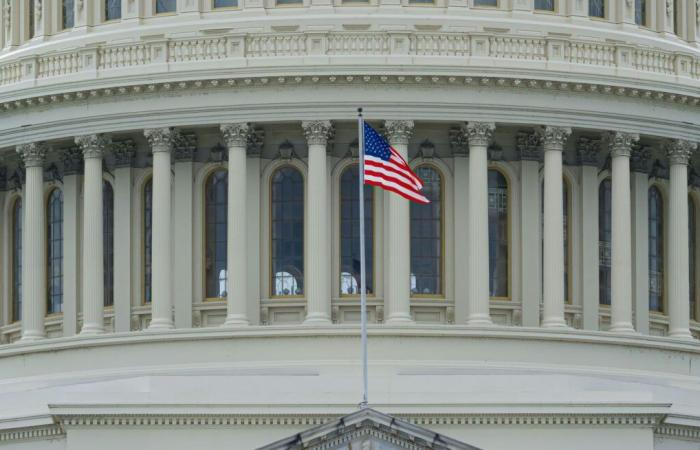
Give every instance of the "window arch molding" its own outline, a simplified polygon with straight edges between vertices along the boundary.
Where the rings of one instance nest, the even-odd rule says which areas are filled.
[[[519,279],[515,276],[517,268],[516,262],[520,257],[520,253],[519,222],[514,218],[519,217],[520,192],[518,188],[519,184],[519,178],[515,170],[510,163],[502,161],[489,161],[488,166],[488,170],[495,170],[501,173],[505,179],[507,185],[508,191],[507,222],[508,247],[507,254],[508,280],[507,289],[508,295],[503,297],[490,297],[491,301],[503,300],[507,301],[520,298],[520,290]]]
[[[220,170],[228,171],[228,166],[227,162],[215,162],[206,164],[197,170],[194,179],[194,188],[193,209],[195,216],[193,223],[194,242],[193,257],[193,285],[198,296],[192,300],[196,303],[206,302],[207,298],[206,293],[205,259],[206,231],[205,227],[206,215],[206,203],[205,199],[206,191],[206,184],[211,176],[216,172]],[[225,297],[220,300],[225,302]],[[214,302],[217,298],[209,301]]]
[[[429,167],[437,171],[441,178],[442,200],[442,244],[443,248],[442,263],[442,271],[443,275],[442,286],[442,294],[433,296],[434,297],[448,300],[454,302],[454,202],[453,170],[444,162],[437,158],[429,158],[417,157],[408,163],[414,171],[423,166]]]
[[[651,179],[647,188],[647,196],[652,188],[656,188],[660,194],[663,208],[662,211],[663,216],[662,227],[663,234],[662,238],[663,246],[663,254],[662,258],[663,266],[663,291],[661,301],[661,311],[654,311],[649,309],[650,317],[657,316],[668,316],[668,304],[667,300],[668,284],[667,268],[668,264],[668,234],[669,216],[668,211],[669,205],[668,203],[669,197],[667,180],[656,178]],[[648,227],[649,214],[647,217],[647,225]]]
[[[695,288],[694,305],[694,314],[690,318],[691,321],[700,322],[700,291],[700,258],[699,260],[700,252],[700,225],[700,189],[693,187],[689,187],[688,197],[694,208],[695,218],[695,228],[689,231],[694,239],[695,248],[694,249],[694,255],[688,255],[694,257],[694,264],[695,262],[694,272],[690,274],[691,279],[694,283]]]
[[[3,266],[3,278],[4,280],[2,293],[5,300],[0,311],[0,324],[5,325],[13,324],[13,263],[14,253],[13,249],[14,233],[13,220],[16,203],[23,200],[21,192],[14,192],[6,196],[3,208],[4,225],[3,228],[3,240],[10,245],[4,245],[3,252],[3,259],[5,263]]]
[[[150,167],[137,172],[134,181],[132,193],[133,217],[132,234],[133,238],[132,243],[133,259],[136,263],[132,265],[132,277],[133,281],[132,290],[133,293],[132,306],[137,307],[150,307],[150,304],[145,302],[145,237],[144,233],[145,191],[146,186],[152,179],[152,169]]]
[[[304,221],[304,251],[305,267],[309,241],[308,237],[309,229],[307,225],[308,219],[307,188],[308,170],[306,165],[300,159],[277,159],[269,162],[262,171],[260,192],[261,244],[262,251],[260,265],[261,298],[268,299],[274,298],[286,301],[284,297],[273,297],[272,292],[271,280],[272,264],[271,241],[271,195],[272,177],[278,170],[287,167],[291,167],[299,171],[302,177],[304,205],[303,217]],[[299,298],[306,298],[306,289],[304,293]],[[303,272],[306,280],[306,267]]]

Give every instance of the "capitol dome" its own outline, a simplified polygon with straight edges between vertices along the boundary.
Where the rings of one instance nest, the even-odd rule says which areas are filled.
[[[423,448],[411,436],[444,436],[484,450],[688,450],[700,448],[700,157],[700,0],[0,0],[0,449],[79,450],[230,448],[248,450],[312,434],[319,448],[332,449],[340,430],[321,436],[304,430],[328,430],[356,411],[363,392],[360,337],[357,107],[423,179],[430,205],[414,204],[379,188],[365,187],[369,337],[369,401],[383,434],[392,436],[391,417],[397,418],[408,435],[396,448]]]

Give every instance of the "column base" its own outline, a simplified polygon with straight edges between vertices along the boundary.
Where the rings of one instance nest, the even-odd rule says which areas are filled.
[[[155,319],[157,320],[152,320],[148,327],[145,331],[156,331],[171,330],[175,328],[172,320],[166,319]]]
[[[28,332],[30,333],[23,334],[19,340],[16,342],[31,342],[45,339],[47,337],[43,334],[38,332]]]
[[[466,325],[472,327],[488,327],[494,325],[492,320],[488,314],[484,314],[478,313],[480,314],[470,314],[467,319]]]
[[[673,330],[670,330],[669,333],[668,337],[679,339],[691,340],[695,338],[693,336],[690,332],[689,329],[677,329]]]
[[[250,324],[248,318],[244,315],[236,314],[228,315],[223,325],[225,327],[234,327],[247,326]]]
[[[560,329],[564,330],[572,328],[569,327],[563,318],[549,318],[543,320],[541,327],[543,328],[556,329]]]
[[[394,314],[388,317],[388,318],[385,322],[386,325],[410,325],[415,324],[414,320],[411,318],[410,314],[404,313],[397,313],[399,314]]]
[[[612,325],[609,330],[610,332],[622,334],[638,334],[634,328],[633,324],[630,322],[621,322]]]
[[[329,325],[333,323],[330,318],[327,314],[323,313],[309,313],[303,323],[303,325],[318,326]]]
[[[104,327],[101,327],[97,325],[88,324],[84,324],[81,329],[79,335],[95,335],[104,334],[105,332]]]

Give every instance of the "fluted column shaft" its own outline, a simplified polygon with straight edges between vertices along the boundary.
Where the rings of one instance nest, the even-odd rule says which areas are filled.
[[[562,328],[566,327],[564,312],[564,248],[563,235],[563,206],[562,155],[564,144],[572,131],[568,128],[547,126],[544,131],[544,214],[543,233],[544,237],[543,248],[543,302],[544,310],[542,326],[552,328]]]
[[[82,150],[84,159],[84,168],[83,249],[82,279],[83,291],[83,323],[80,334],[98,334],[104,332],[104,277],[103,254],[104,250],[103,233],[103,203],[102,180],[102,163],[103,151],[107,141],[100,135],[77,136],[75,140]]]
[[[331,323],[330,304],[331,293],[330,288],[330,258],[328,208],[328,190],[327,145],[328,141],[333,135],[333,128],[330,121],[304,121],[302,127],[308,146],[307,209],[308,228],[310,232],[306,234],[308,256],[305,260],[305,271],[307,306],[307,315],[304,323],[309,325],[326,324]]]
[[[176,133],[173,129],[165,128],[145,130],[145,135],[148,139],[153,153],[153,212],[152,223],[153,227],[152,242],[152,317],[148,330],[155,330],[170,329],[174,328],[172,309],[172,304],[171,237],[172,233],[171,214],[171,185],[172,181],[171,164],[171,153]]]
[[[488,166],[487,149],[495,127],[494,123],[470,122],[467,126],[469,145],[469,165],[468,238],[469,260],[469,291],[467,325],[478,326],[491,325],[489,298],[489,276],[488,269],[489,265],[488,228]]]
[[[387,324],[408,324],[413,323],[410,312],[410,202],[397,194],[387,193],[387,212],[388,224],[387,228],[388,250],[386,269],[386,297],[385,301]],[[407,161],[408,144],[413,132],[414,121],[388,120],[384,124],[390,145]]]
[[[23,160],[26,168],[26,176],[23,197],[23,209],[24,213],[22,240],[22,317],[22,331],[21,340],[25,341],[41,339],[45,337],[44,317],[46,313],[47,293],[46,254],[46,231],[45,212],[43,192],[43,165],[46,149],[42,142],[18,146],[17,151]]]
[[[669,247],[668,252],[668,269],[667,273],[668,303],[670,324],[669,329],[669,336],[679,338],[692,338],[689,329],[689,257],[688,240],[689,236],[688,223],[688,207],[687,166],[689,158],[696,145],[687,141],[678,140],[671,143],[667,149],[670,165],[669,231],[668,236]]]
[[[249,324],[247,308],[247,283],[248,279],[247,264],[248,259],[247,250],[247,193],[246,189],[247,171],[247,144],[251,126],[246,123],[221,124],[221,130],[228,148],[228,193],[227,216],[227,270],[228,274],[226,326],[244,326]]]
[[[640,139],[638,135],[623,133],[613,133],[611,137],[612,175],[612,186],[611,199],[612,203],[611,228],[611,332],[631,333],[635,331],[632,322],[632,280],[631,215],[630,160],[632,143]]]

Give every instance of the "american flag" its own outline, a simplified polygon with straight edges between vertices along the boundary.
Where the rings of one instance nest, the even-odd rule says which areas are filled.
[[[368,124],[364,122],[364,176],[365,184],[377,186],[396,193],[409,200],[424,204],[430,203],[428,199],[420,193],[423,187],[423,183],[397,151]]]

